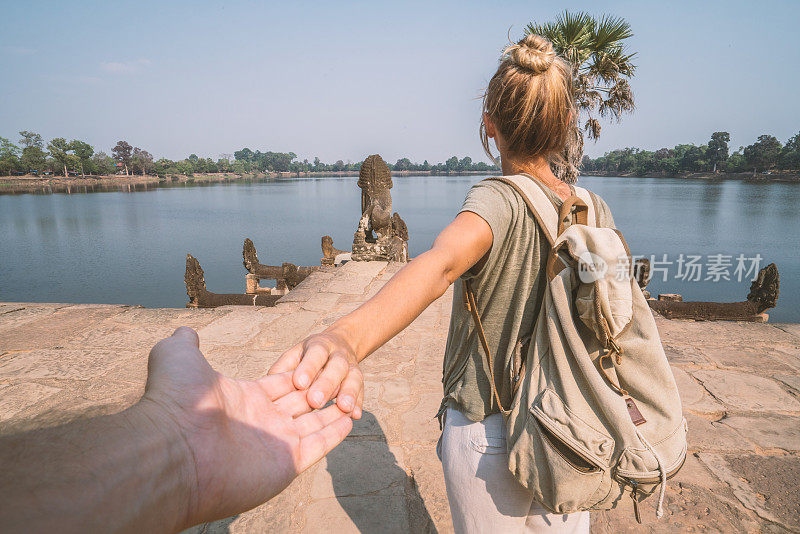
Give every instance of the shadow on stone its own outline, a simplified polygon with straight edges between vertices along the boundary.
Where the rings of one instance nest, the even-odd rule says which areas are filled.
[[[231,525],[240,515],[236,515],[224,519],[208,523],[204,523],[183,531],[182,534],[227,534],[231,533]]]
[[[331,477],[336,498],[358,530],[363,533],[411,532],[420,533],[438,532],[420,494],[415,479],[399,465],[395,456],[389,448],[386,437],[378,421],[372,413],[364,411],[361,420],[357,421],[350,436],[327,456],[327,470]]]

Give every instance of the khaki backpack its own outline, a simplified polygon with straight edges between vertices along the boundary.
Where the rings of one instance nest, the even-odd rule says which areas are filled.
[[[472,288],[465,281],[465,294],[488,362],[493,395],[505,418],[510,471],[545,507],[555,513],[613,509],[626,494],[632,498],[637,521],[641,522],[638,503],[658,490],[657,517],[661,518],[667,480],[677,473],[685,461],[687,429],[675,380],[665,355],[650,307],[632,275],[633,267],[628,248],[619,230],[597,227],[593,200],[586,189],[575,187],[576,194],[563,202],[559,213],[534,179],[521,175],[498,178],[522,196],[552,248],[547,259],[545,292],[530,341],[508,380],[514,394],[511,407],[503,408],[496,387],[492,360]]]

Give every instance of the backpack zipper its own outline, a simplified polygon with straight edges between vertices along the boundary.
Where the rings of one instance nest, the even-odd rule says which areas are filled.
[[[658,476],[643,478],[636,477],[636,478],[619,475],[616,477],[621,481],[630,485],[634,483],[637,484],[655,484],[660,482],[660,477]],[[685,463],[687,454],[684,454],[680,464],[667,473],[666,478],[668,480],[674,477],[678,473]]]
[[[560,439],[544,424],[537,418],[537,417],[533,416],[545,439],[548,443],[551,449],[555,451],[565,462],[578,471],[584,473],[594,473],[600,471],[600,467],[596,465],[596,462],[574,448],[569,446],[567,443]],[[559,445],[566,448],[572,453],[586,463],[586,465],[578,465],[575,460],[568,457],[564,452]]]

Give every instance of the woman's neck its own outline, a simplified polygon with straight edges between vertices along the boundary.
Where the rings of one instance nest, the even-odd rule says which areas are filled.
[[[501,158],[501,169],[504,176],[520,174],[527,174],[533,177],[552,190],[561,198],[565,199],[571,196],[571,191],[568,185],[564,182],[560,180],[553,174],[549,164],[542,156],[531,160],[521,160],[507,156]]]

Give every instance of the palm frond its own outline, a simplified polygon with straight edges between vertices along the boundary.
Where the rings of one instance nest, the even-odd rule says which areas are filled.
[[[634,108],[634,96],[628,81],[636,71],[634,60],[636,54],[627,50],[625,41],[633,36],[631,25],[623,18],[610,15],[595,18],[583,11],[575,12],[563,11],[554,21],[543,23],[532,22],[526,26],[525,32],[539,34],[552,41],[556,53],[571,63],[574,75],[573,83],[576,105],[580,114],[588,117],[583,127],[575,131],[582,137],[578,130],[583,130],[588,137],[597,140],[601,131],[601,124],[592,114],[596,109],[600,116],[620,120],[623,114],[631,112]]]
[[[603,15],[598,23],[594,26],[591,40],[595,51],[602,51],[609,47],[618,45],[624,40],[634,35],[633,34],[630,24],[622,18],[609,15]]]
[[[591,140],[592,139],[597,140],[599,137],[601,130],[601,126],[598,120],[593,118],[589,118],[584,126],[584,129]]]
[[[624,50],[621,46],[616,46],[603,51],[595,52],[584,70],[587,73],[601,79],[604,83],[611,84],[621,77],[631,77],[635,71],[636,67],[632,62],[633,54],[626,54]]]
[[[599,111],[602,116],[609,116],[618,121],[621,119],[622,114],[632,112],[635,106],[633,93],[627,81],[625,80],[618,80],[609,90],[608,94],[606,99],[599,104]]]
[[[571,13],[566,11],[557,17],[556,21],[539,24],[533,22],[527,25],[525,33],[542,35],[553,43],[555,52],[569,61],[576,69],[588,59],[591,53],[590,41],[596,21],[588,14],[584,12]]]

